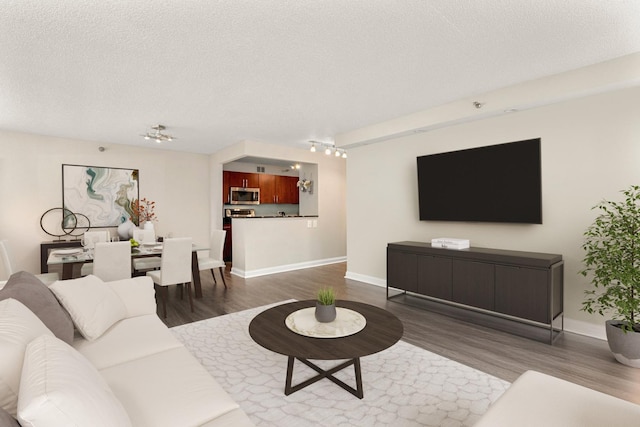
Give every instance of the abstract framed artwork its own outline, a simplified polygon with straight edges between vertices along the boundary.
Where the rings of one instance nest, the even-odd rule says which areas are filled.
[[[116,227],[134,215],[133,206],[135,201],[139,199],[139,169],[129,169],[78,165],[62,164],[63,208],[75,213],[81,214],[87,217],[91,228],[104,227]],[[68,217],[64,217],[63,222],[63,228],[71,228],[76,224],[64,224]]]

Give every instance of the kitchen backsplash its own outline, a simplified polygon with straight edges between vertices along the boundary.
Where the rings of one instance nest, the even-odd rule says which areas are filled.
[[[244,208],[253,209],[255,210],[255,216],[277,216],[279,212],[283,212],[287,215],[295,215],[299,214],[299,204],[261,204],[259,205],[224,205],[224,209]]]

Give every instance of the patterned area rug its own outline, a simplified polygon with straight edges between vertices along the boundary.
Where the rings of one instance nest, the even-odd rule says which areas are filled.
[[[257,426],[444,426],[449,427],[472,426],[487,409],[508,387],[509,383],[402,341],[382,352],[361,358],[364,398],[360,400],[326,378],[288,396],[284,395],[287,357],[262,348],[252,340],[248,332],[248,326],[253,317],[271,306],[265,306],[172,328],[173,332],[231,396],[236,400]],[[313,376],[315,372],[296,360],[294,371],[293,385]],[[334,375],[351,386],[356,385],[352,366]],[[337,365],[337,361],[313,361],[325,369]]]

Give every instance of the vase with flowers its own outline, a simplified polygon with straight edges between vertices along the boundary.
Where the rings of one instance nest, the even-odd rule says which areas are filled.
[[[148,229],[153,230],[154,226],[153,221],[157,221],[157,217],[155,213],[155,201],[153,201],[144,198],[134,201],[133,204],[132,209],[135,216],[138,224],[143,226],[144,229]]]

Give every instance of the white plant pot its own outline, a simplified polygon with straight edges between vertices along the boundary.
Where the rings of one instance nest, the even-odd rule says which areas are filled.
[[[640,333],[636,332],[624,332],[620,327],[616,326],[624,323],[620,321],[608,320],[606,323],[606,333],[609,346],[617,361],[625,365],[636,368],[640,368]]]

